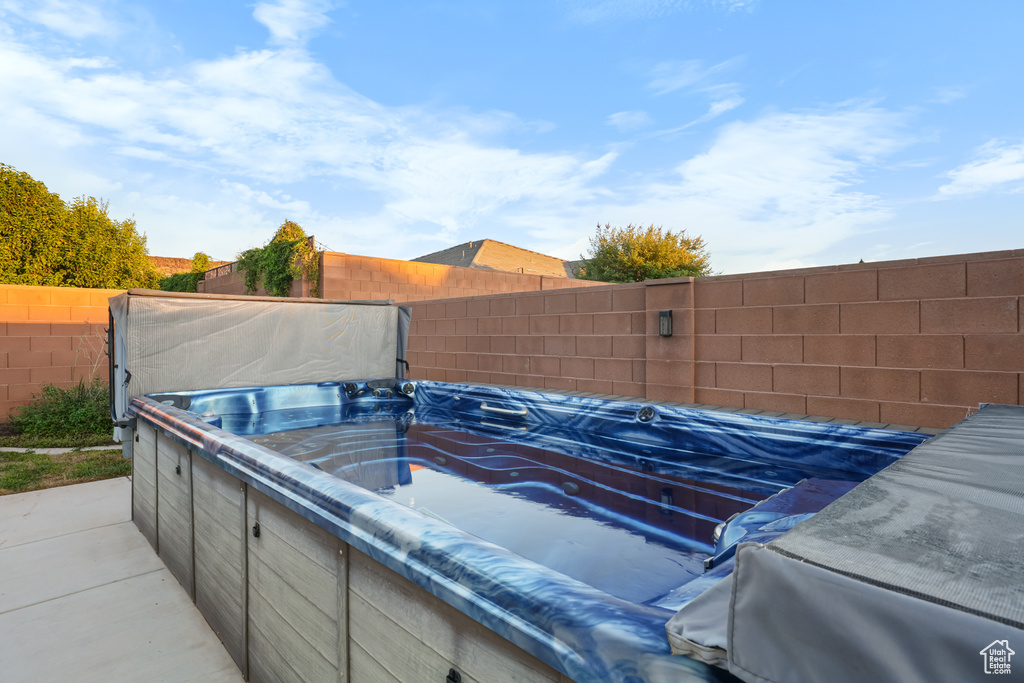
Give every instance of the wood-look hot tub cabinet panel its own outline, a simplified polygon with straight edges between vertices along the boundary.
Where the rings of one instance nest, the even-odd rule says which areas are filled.
[[[157,524],[157,485],[156,458],[157,430],[140,424],[135,437],[138,441],[133,444],[132,452],[133,518],[136,525],[154,549],[158,551]]]
[[[156,447],[157,490],[158,494],[157,521],[158,553],[170,570],[194,600],[192,500],[191,473],[191,454],[189,450],[171,439],[158,437]]]
[[[299,681],[347,681],[346,584],[346,545],[339,539],[250,488],[248,493],[247,524],[250,528],[248,540],[248,624],[250,681],[294,680]],[[252,530],[258,526],[258,537]]]
[[[353,681],[395,680],[400,681],[444,681],[450,667],[459,670],[463,683],[483,683],[513,681],[528,683],[568,683],[569,679],[539,660],[518,648],[410,581],[354,549],[350,554],[349,585],[350,656]]]
[[[144,533],[151,529],[153,546],[189,592],[237,665],[250,682],[327,681],[371,683],[444,680],[451,668],[457,669],[466,683],[571,683],[570,679],[411,582],[159,432],[140,424],[134,450],[135,464],[150,476],[133,476],[135,522]]]
[[[246,674],[246,525],[245,502],[246,488],[243,483],[201,457],[192,458],[194,541],[195,603],[242,672]]]

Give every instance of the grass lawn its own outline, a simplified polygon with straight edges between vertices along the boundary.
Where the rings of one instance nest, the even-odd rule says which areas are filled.
[[[131,462],[123,458],[120,446],[112,441],[112,430],[109,412],[109,395],[106,385],[96,378],[87,383],[82,381],[69,389],[45,384],[40,395],[34,395],[31,402],[10,415],[10,422],[0,423],[0,446],[27,449],[65,448],[78,449],[96,446],[110,446],[109,450],[78,450],[52,455],[31,451],[25,453],[0,451],[0,495],[86,482],[129,475],[131,471]]]
[[[37,448],[80,448],[109,445],[112,449],[120,447],[111,439],[111,431],[95,432],[77,431],[56,435],[42,435],[19,433],[14,424],[7,422],[0,424],[0,447]]]
[[[111,450],[77,451],[54,455],[31,452],[24,453],[10,452],[0,452],[0,495],[36,490],[131,475],[131,461],[123,458],[121,448]]]
[[[20,407],[18,414],[11,413],[9,422],[0,423],[0,447],[45,448],[69,448],[109,445],[116,448],[112,440],[112,427],[107,386],[97,379],[87,383],[83,381],[69,389],[51,385],[44,385],[40,394],[33,394],[32,402]]]
[[[112,449],[121,447],[113,441],[109,433],[101,434],[80,434],[57,436],[41,436],[22,434],[6,434],[0,424],[0,447],[37,448],[80,448],[109,445]]]

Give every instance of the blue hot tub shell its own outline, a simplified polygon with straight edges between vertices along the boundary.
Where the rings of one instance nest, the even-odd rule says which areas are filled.
[[[888,465],[928,437],[916,434],[491,387],[390,379],[156,394],[131,400],[129,414],[413,582],[575,681],[628,681],[729,680],[728,673],[687,658],[670,655],[664,624],[683,606],[732,571],[732,552],[742,539],[766,543]],[[338,453],[310,452],[293,458],[255,442],[271,434],[384,423],[402,426],[428,425],[432,435],[464,434],[466,444],[508,444],[522,461],[543,452],[555,454],[539,471],[525,495],[558,503],[563,493],[600,512],[624,504],[611,512],[651,537],[675,533],[656,516],[666,511],[693,521],[679,546],[701,556],[702,568],[653,596],[611,584],[600,588],[456,527],[441,517],[407,506],[345,478],[352,469],[338,464]],[[394,452],[395,484],[403,486],[403,467],[422,462],[467,478],[480,464],[473,455],[449,450],[432,464],[410,450]],[[718,512],[698,509],[710,499],[728,502]],[[680,491],[699,491],[689,509]],[[438,454],[436,442],[415,444]],[[634,504],[654,513],[630,515]],[[590,548],[590,552],[613,554],[616,548]],[[643,595],[633,601],[620,595]]]

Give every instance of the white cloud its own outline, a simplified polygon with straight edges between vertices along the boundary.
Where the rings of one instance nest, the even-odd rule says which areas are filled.
[[[579,226],[608,222],[617,225],[640,222],[702,235],[708,243],[714,268],[734,273],[761,270],[776,266],[805,265],[821,262],[817,255],[853,236],[870,231],[891,217],[892,211],[882,199],[854,189],[864,172],[907,143],[899,132],[904,116],[874,107],[861,105],[806,112],[771,114],[752,121],[735,122],[722,127],[707,150],[679,164],[672,176],[652,180],[575,212],[576,232],[543,225],[534,236],[546,239],[553,253],[573,258],[586,243],[579,239]],[[535,224],[542,225],[542,216],[531,217]]]
[[[118,215],[118,206],[129,205],[135,208],[134,214],[138,227],[147,237],[149,253],[154,255],[188,257],[198,251],[208,253],[216,260],[232,260],[243,250],[265,244],[281,220],[277,220],[277,215],[232,193],[229,188],[215,188],[209,195],[201,188],[178,184],[169,195],[164,192],[167,188],[143,188],[122,194],[116,207],[112,201],[111,214]]]
[[[704,78],[708,73],[699,60],[689,60],[681,62],[667,62],[658,64],[653,71],[654,78],[648,84],[648,88],[654,90],[656,94],[664,94],[693,84]]]
[[[326,14],[334,7],[334,3],[327,0],[276,0],[276,2],[258,2],[252,16],[270,31],[272,44],[293,45],[303,44],[313,32],[327,25],[330,21]]]
[[[732,96],[712,103],[707,113],[694,123],[704,122],[712,119],[743,104],[745,100],[739,96]]]
[[[752,11],[759,4],[760,0],[708,0],[708,4],[710,4],[714,7],[725,9],[731,11],[739,11],[743,10]]]
[[[946,104],[953,102],[957,100],[966,98],[970,90],[969,86],[948,86],[935,88],[935,97],[930,101],[935,103]]]
[[[683,11],[694,10],[705,7],[730,11],[752,10],[760,0],[566,0],[569,18],[582,23],[627,19],[633,20],[656,19]]]
[[[662,95],[681,89],[707,82],[711,77],[734,68],[744,60],[740,57],[735,57],[706,68],[700,60],[675,61],[659,63],[652,71],[652,78],[646,86],[658,95]],[[724,88],[734,88],[735,86],[724,85],[711,86],[717,88],[719,92]]]
[[[243,204],[253,204],[278,211],[283,211],[295,216],[311,216],[315,214],[308,201],[296,200],[287,195],[280,194],[273,196],[262,190],[256,190],[245,184],[223,180],[221,184],[222,191],[225,195],[234,196]]]
[[[106,62],[76,61],[7,41],[0,44],[0,123],[5,133],[0,149],[5,161],[33,174],[63,195],[92,194],[110,199],[113,216],[133,215],[148,236],[152,254],[189,256],[198,249],[222,259],[266,241],[276,226],[289,217],[336,250],[406,258],[483,234],[570,258],[578,258],[595,223],[651,223],[704,235],[710,246],[715,267],[732,272],[759,269],[770,263],[813,263],[818,252],[889,217],[883,201],[854,189],[863,171],[900,146],[900,116],[868,105],[772,115],[722,126],[707,149],[667,170],[654,168],[630,177],[630,185],[609,181],[618,153],[528,152],[491,141],[531,126],[510,113],[385,106],[350,90],[304,50],[293,47],[246,51],[218,59],[192,62],[152,77]],[[734,109],[742,100],[699,75],[721,70],[700,68],[688,87],[713,97],[706,117]],[[618,112],[608,123],[642,122],[641,112]]]
[[[716,118],[722,114],[736,108],[745,102],[744,98],[737,95],[733,95],[719,101],[712,102],[707,112],[693,121],[678,127],[669,130],[659,131],[656,135],[661,136],[679,132],[688,128],[707,122]]]
[[[938,189],[940,197],[974,194],[996,190],[1019,192],[1024,190],[1024,166],[1024,144],[1006,144],[993,140],[979,149],[974,160],[960,166],[944,175],[952,180]]]
[[[66,66],[71,68],[92,69],[107,69],[116,66],[114,61],[106,57],[95,57],[91,58],[70,58],[65,61]]]
[[[744,98],[738,94],[740,89],[737,83],[715,83],[715,77],[736,68],[744,61],[744,57],[735,57],[708,67],[699,60],[690,60],[679,62],[665,62],[657,65],[652,71],[652,77],[646,86],[658,95],[683,90],[688,93],[698,93],[711,99],[707,112],[695,119],[685,124],[657,132],[659,136],[677,133],[693,126],[708,122],[744,103]]]
[[[677,201],[693,226],[708,226],[700,231],[719,244],[718,251],[730,252],[749,264],[802,260],[889,216],[889,209],[877,198],[852,190],[862,169],[901,146],[896,131],[901,117],[877,108],[863,107],[821,112],[774,114],[752,122],[733,123],[724,127],[709,150],[681,164],[677,170],[682,182],[658,188],[663,201]]]
[[[900,146],[895,131],[900,117],[881,110],[862,108],[828,112],[772,115],[753,122],[734,123],[724,127],[707,153],[692,158],[678,167],[681,183],[660,187],[659,195],[684,203],[690,215],[702,215],[715,232],[719,226],[728,226],[729,231],[744,234],[744,243],[730,249],[739,252],[761,251],[779,260],[803,257],[847,237],[859,226],[874,222],[889,214],[880,200],[849,189],[858,181],[861,169]]]
[[[485,141],[506,131],[537,128],[503,112],[429,111],[414,107],[384,107],[344,87],[305,51],[292,48],[243,51],[226,58],[197,62],[155,78],[125,70],[83,71],[90,62],[53,59],[13,43],[0,46],[0,96],[0,121],[14,138],[47,139],[48,158],[55,160],[95,154],[107,168],[96,176],[125,177],[126,188],[112,194],[148,204],[136,213],[155,253],[174,253],[170,244],[191,238],[212,239],[207,233],[218,232],[211,215],[232,225],[263,225],[266,231],[288,216],[334,232],[318,236],[330,243],[377,245],[387,235],[411,234],[413,239],[458,238],[468,226],[490,222],[506,206],[524,203],[547,206],[588,202],[596,191],[589,185],[615,161],[615,154],[529,153]],[[344,198],[346,221],[313,210],[306,197],[285,201],[268,189],[311,181],[332,186],[331,196]],[[140,164],[163,176],[205,178],[205,183],[179,181],[183,187],[151,188],[136,169]],[[73,191],[93,194],[100,188],[111,198],[111,187],[98,180]],[[215,194],[208,186],[226,180]],[[0,148],[6,156],[12,151],[9,142]],[[182,223],[197,227],[195,231],[180,229]],[[358,233],[349,233],[348,225],[359,225]],[[223,254],[221,246],[205,249]]]
[[[646,127],[654,122],[647,113],[643,111],[623,111],[609,115],[607,119],[607,124],[616,127],[622,132]]]
[[[98,3],[85,0],[0,0],[0,15],[9,14],[30,22],[38,24],[58,33],[74,38],[82,38],[95,35],[108,36],[116,35],[118,31],[117,24]]]

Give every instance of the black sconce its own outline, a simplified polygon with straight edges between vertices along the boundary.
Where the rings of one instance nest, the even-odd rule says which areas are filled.
[[[672,310],[662,310],[659,315],[659,334],[663,337],[671,337],[673,333]]]

